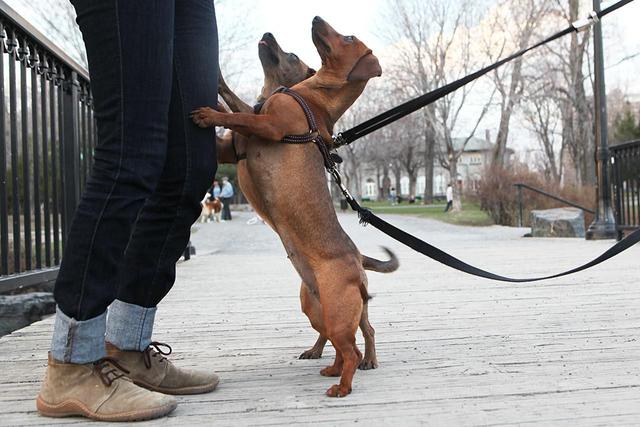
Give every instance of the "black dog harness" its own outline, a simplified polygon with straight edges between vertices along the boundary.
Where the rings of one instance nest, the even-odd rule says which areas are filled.
[[[293,90],[283,86],[277,89],[274,93],[282,93],[291,96],[299,104],[303,111],[307,120],[309,127],[309,132],[301,135],[287,135],[280,141],[289,144],[303,144],[312,142],[317,146],[323,157],[325,167],[328,170],[335,168],[336,164],[342,162],[341,157],[335,153],[331,153],[324,139],[319,132],[316,120],[312,110],[302,96]]]

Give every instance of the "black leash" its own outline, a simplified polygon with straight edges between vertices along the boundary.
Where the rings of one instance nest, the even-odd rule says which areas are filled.
[[[278,89],[276,93],[283,93],[293,97],[303,109],[309,125],[310,132],[302,135],[286,136],[281,142],[296,144],[313,142],[318,147],[323,158],[326,169],[331,175],[352,209],[358,213],[361,225],[370,224],[390,237],[426,256],[457,270],[473,275],[494,280],[514,283],[531,282],[560,277],[581,271],[599,264],[619,254],[640,241],[640,229],[634,232],[610,248],[594,260],[576,268],[560,273],[542,277],[520,279],[506,277],[483,270],[468,264],[430,244],[392,225],[378,217],[371,211],[361,206],[344,185],[336,163],[336,159],[332,154],[319,133],[313,112],[303,98],[293,90],[283,87]]]
[[[334,146],[338,147],[349,144],[422,108],[430,104],[512,60],[522,56],[530,51],[573,32],[579,32],[597,22],[606,15],[629,3],[634,0],[622,0],[598,12],[592,11],[589,17],[575,22],[565,29],[553,35],[530,47],[521,50],[493,64],[453,82],[404,103],[358,125],[334,136]]]
[[[430,258],[457,270],[476,276],[499,281],[515,283],[532,282],[555,278],[575,273],[597,265],[613,257],[626,250],[640,241],[640,230],[635,231],[617,243],[595,259],[583,265],[564,272],[547,276],[531,278],[511,278],[486,271],[468,264],[432,245],[396,227],[380,218],[368,209],[362,207],[350,194],[341,182],[340,174],[335,167],[330,172],[353,210],[357,212],[362,225],[370,224],[385,234],[401,243]]]

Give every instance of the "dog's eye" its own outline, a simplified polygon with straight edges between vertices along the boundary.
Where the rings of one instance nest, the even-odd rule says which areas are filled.
[[[344,36],[344,41],[349,42],[347,43],[352,43],[354,40],[354,36]]]
[[[297,60],[299,59],[296,54],[292,53],[289,53],[289,59],[293,60]]]

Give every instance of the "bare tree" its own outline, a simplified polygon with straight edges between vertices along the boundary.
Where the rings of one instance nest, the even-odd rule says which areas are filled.
[[[493,63],[506,51],[508,53],[526,48],[530,45],[536,32],[550,8],[548,1],[540,0],[501,0],[492,12],[489,24],[489,30],[484,32],[488,35],[488,40],[485,40],[485,51]],[[499,95],[500,111],[500,120],[496,137],[492,161],[493,165],[503,167],[504,163],[508,139],[510,122],[515,109],[520,103],[524,87],[523,61],[528,58],[519,57],[513,61],[495,70],[492,75],[494,84]]]
[[[547,178],[557,184],[561,182],[563,170],[563,158],[565,151],[560,137],[560,144],[558,144],[558,138],[562,133],[557,129],[560,125],[560,118],[559,107],[552,94],[548,84],[536,85],[535,81],[528,80],[527,85],[528,89],[525,91],[523,107],[524,117],[529,126],[529,128],[535,135],[541,148],[542,154],[540,159]]]
[[[403,95],[401,102],[411,97],[418,96],[435,88],[442,83],[440,78],[429,64],[433,52],[429,53],[430,48],[429,41],[438,30],[436,24],[432,21],[431,10],[424,2],[417,0],[393,0],[385,14],[385,23],[383,30],[386,37],[392,42],[397,44],[397,56],[391,69],[391,84],[397,92]],[[434,125],[434,110],[432,106],[428,106],[415,115],[421,118],[420,133],[411,137],[422,142],[422,147],[418,152],[422,153],[422,158],[420,162],[425,171],[425,187],[423,195],[423,203],[431,203],[433,199],[433,177],[436,139]],[[412,122],[418,126],[419,121]],[[416,165],[411,165],[410,170]]]
[[[369,135],[358,141],[343,147],[340,152],[343,159],[342,171],[344,176],[345,184],[355,198],[362,200],[363,176],[372,165],[375,164],[375,156],[379,150],[374,148],[379,140],[379,133],[372,134],[374,135]],[[379,104],[376,100],[380,97],[380,93],[374,89],[368,87],[366,95],[360,97],[358,101],[345,113],[336,125],[337,128],[350,128],[371,117],[377,109]]]
[[[67,0],[34,1],[22,0],[14,0],[11,5],[20,13],[26,14],[32,22],[43,34],[60,47],[75,60],[86,68],[88,66],[84,43],[81,33],[75,21],[76,16],[74,6]]]
[[[422,93],[456,80],[480,67],[473,53],[475,34],[471,31],[472,17],[479,11],[472,1],[464,0],[453,2],[442,0],[436,0],[425,3],[417,0],[394,0],[395,32],[390,33],[396,38],[397,56],[394,73],[397,87],[416,93]],[[461,114],[476,83],[472,83],[445,97],[420,112],[423,122],[422,132],[423,150],[423,165],[431,169],[431,176],[427,176],[427,186],[432,190],[433,158],[435,154],[441,165],[448,170],[453,180],[456,179],[458,161],[487,112],[494,95],[489,96],[477,117],[463,127],[468,130],[461,144],[455,142],[453,136],[454,132],[463,132]],[[454,210],[461,210],[460,189],[454,186]],[[465,110],[464,114],[468,120],[469,111]]]
[[[226,0],[216,0],[216,10],[218,25],[219,51],[219,61],[223,75],[228,83],[233,87],[236,92],[253,100],[258,92],[260,80],[253,81],[254,77],[246,75],[247,65],[252,59],[259,68],[257,49],[257,44],[263,34],[256,34],[251,22],[252,10],[246,2],[234,2]],[[246,48],[255,42],[255,50],[251,51]],[[246,88],[255,86],[255,90]],[[245,89],[239,88],[241,86]]]
[[[585,85],[589,79],[585,72],[589,72],[585,64],[588,60],[588,49],[591,33],[590,29],[580,33],[571,33],[568,37],[552,45],[547,45],[546,49],[549,73],[541,77],[553,84],[553,95],[560,109],[562,124],[562,145],[569,155],[571,162],[575,169],[575,176],[576,184],[589,184],[595,181],[595,142],[593,130],[593,106],[588,97]],[[563,23],[570,23],[576,21],[580,16],[580,0],[568,0],[568,3],[556,0],[552,13]]]

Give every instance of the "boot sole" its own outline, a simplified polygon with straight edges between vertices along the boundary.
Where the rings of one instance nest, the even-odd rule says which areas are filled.
[[[146,389],[164,394],[171,395],[191,395],[208,393],[213,391],[218,387],[219,381],[209,384],[199,386],[195,386],[179,388],[165,388],[151,385],[144,382],[138,381],[131,379],[135,384]]]
[[[106,415],[93,412],[82,403],[76,400],[68,400],[56,405],[50,404],[46,402],[38,395],[36,402],[37,409],[40,414],[44,416],[58,418],[65,417],[80,416],[100,421],[139,421],[159,418],[167,415],[177,408],[177,402],[172,403],[155,408],[139,411],[132,411],[115,414]]]

